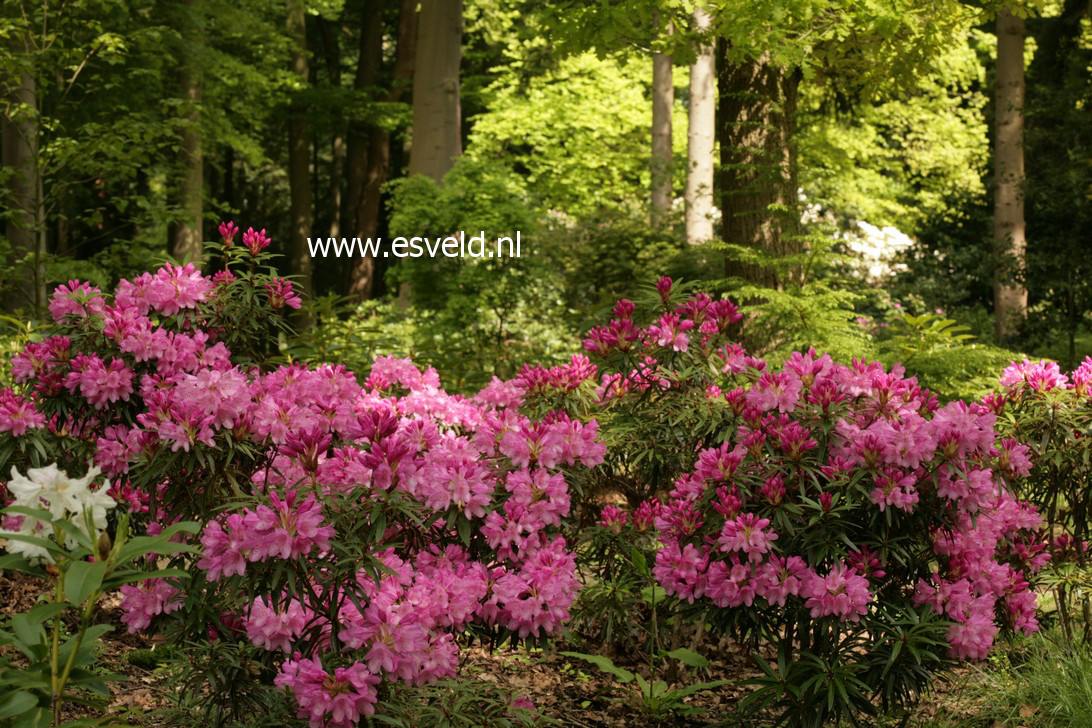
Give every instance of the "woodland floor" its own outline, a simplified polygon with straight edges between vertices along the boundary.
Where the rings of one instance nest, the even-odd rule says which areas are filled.
[[[749,688],[729,684],[685,699],[687,703],[703,709],[697,717],[651,720],[628,703],[627,697],[636,697],[635,686],[617,687],[591,664],[550,651],[489,651],[479,646],[465,651],[460,675],[494,683],[515,694],[526,694],[548,719],[565,726],[682,726],[735,725],[733,707]],[[113,683],[109,715],[120,722],[147,728],[170,726],[156,712],[170,703],[161,671],[133,664],[129,657],[136,651],[155,650],[155,640],[141,635],[128,635],[120,628],[104,637],[100,665],[103,670],[126,676],[126,680]],[[975,726],[994,728],[980,717],[985,697],[968,698],[964,687],[975,678],[978,668],[965,668],[948,677],[919,707],[907,724],[913,726]],[[703,650],[712,663],[707,673],[691,681],[729,679],[737,682],[759,674],[741,650],[725,649],[715,652],[707,647]],[[41,592],[40,583],[19,574],[0,574],[0,604],[4,613],[29,610]],[[104,600],[98,620],[120,625],[119,599],[115,596]],[[71,705],[64,718],[72,719],[89,715],[87,708]],[[1021,712],[1028,727],[1035,725],[1033,706]],[[619,667],[637,668],[618,658]]]

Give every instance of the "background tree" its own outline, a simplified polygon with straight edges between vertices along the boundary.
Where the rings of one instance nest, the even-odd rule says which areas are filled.
[[[180,260],[200,261],[203,240],[204,164],[200,115],[203,51],[202,11],[198,0],[185,0],[175,8],[179,39],[177,53],[181,61],[178,74],[178,85],[180,102],[179,163],[177,190],[177,202],[180,218],[169,226],[168,247],[172,256]]]
[[[409,174],[422,174],[439,182],[462,152],[461,125],[460,69],[462,53],[463,0],[422,0],[421,5],[413,83],[413,142],[409,166]]]
[[[715,41],[707,38],[711,23],[710,13],[704,7],[696,6],[692,12],[693,32],[703,37],[696,49],[695,56],[689,70],[688,127],[686,201],[686,240],[691,243],[705,242],[714,238],[713,211],[714,158],[716,111],[716,78]]]
[[[42,261],[44,253],[44,206],[40,160],[40,139],[38,85],[35,73],[35,47],[29,28],[24,26],[8,37],[10,64],[3,80],[4,103],[0,113],[0,135],[8,198],[11,211],[4,227],[9,248],[7,264],[11,273],[3,297],[4,309],[10,313],[20,309],[37,316],[45,300]]]
[[[673,63],[670,52],[654,51],[652,55],[652,76],[651,181],[650,221],[653,227],[661,226],[669,214],[673,198],[672,171],[673,158],[672,119],[674,100]],[[672,26],[669,21],[665,30],[670,35]]]
[[[994,309],[997,339],[1011,338],[1027,314],[1028,292],[1023,282],[1026,250],[1024,128],[1025,81],[1024,74],[1025,20],[1010,6],[1003,6],[997,13],[996,24],[997,46],[995,81],[995,166],[994,175],[995,193],[994,238],[996,265],[994,292]]]
[[[310,143],[305,109],[298,103],[293,103],[290,108],[288,124],[289,157],[288,172],[291,194],[289,256],[289,270],[297,277],[300,292],[307,298],[312,294],[311,259],[306,240],[312,236],[312,195],[310,165]],[[291,69],[299,89],[306,89],[309,79],[305,5],[303,0],[287,0],[287,27],[291,48]]]

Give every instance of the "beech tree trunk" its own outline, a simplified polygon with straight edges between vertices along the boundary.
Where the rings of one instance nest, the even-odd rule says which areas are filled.
[[[185,121],[180,132],[180,176],[177,191],[177,203],[183,219],[171,223],[168,230],[168,243],[170,254],[177,259],[202,264],[203,235],[204,164],[199,111],[201,92],[200,50],[203,44],[200,23],[195,13],[195,0],[185,0],[181,9],[180,23],[182,27],[181,66],[179,76],[180,93],[183,103],[183,117]]]
[[[672,134],[672,113],[674,102],[674,90],[672,74],[672,58],[670,54],[662,53],[653,53],[653,60],[651,150],[651,197],[650,222],[653,227],[658,227],[664,223],[670,213],[673,195],[672,175],[673,157]]]
[[[343,187],[346,150],[346,138],[338,128],[333,134],[331,141],[331,156],[329,185],[326,214],[329,224],[329,236],[337,238],[341,233],[342,185]],[[332,23],[319,16],[318,21],[321,34],[327,76],[330,86],[340,90],[341,82],[341,70],[339,46],[336,32]]]
[[[997,48],[995,93],[995,198],[994,225],[995,263],[994,299],[995,333],[999,339],[1011,338],[1018,330],[1027,313],[1028,294],[1022,279],[1024,267],[1026,246],[1026,225],[1024,212],[1025,168],[1023,140],[1025,84],[1023,59],[1026,32],[1024,19],[1015,15],[1007,8],[1001,8],[996,20]]]
[[[439,183],[461,152],[460,72],[462,27],[462,0],[421,0],[417,44],[418,48],[413,81],[413,129],[409,173],[426,175]]]
[[[342,226],[348,236],[360,235],[359,222],[363,200],[363,189],[369,141],[369,125],[362,120],[354,119],[349,122],[347,134],[346,178],[346,192]],[[353,81],[353,90],[359,93],[377,86],[382,55],[383,26],[382,22],[383,0],[366,0],[363,5],[362,21],[356,68]]]
[[[388,178],[390,159],[390,134],[376,125],[368,129],[367,140],[368,144],[360,184],[360,198],[352,234],[365,238],[377,236],[382,202],[382,188]],[[413,80],[417,37],[417,0],[401,0],[395,62],[391,83],[387,96],[389,102],[400,102]],[[352,300],[365,300],[371,297],[375,284],[376,265],[373,257],[360,255],[354,259],[351,267],[348,294]],[[382,38],[382,18],[380,13],[376,18],[376,72],[378,73],[379,54],[378,46]]]
[[[723,238],[728,243],[754,248],[779,257],[799,253],[803,247],[798,235],[799,219],[795,142],[795,121],[800,73],[773,66],[766,57],[733,64],[726,63],[722,54],[718,79],[720,102],[719,126],[720,146],[720,192]],[[772,268],[727,260],[725,273],[761,285],[781,288],[786,281]]]
[[[37,85],[31,69],[25,69],[17,77],[18,83],[8,100],[6,113],[0,120],[0,135],[3,166],[9,174],[6,189],[11,214],[5,224],[5,234],[12,249],[12,259],[5,264],[10,277],[3,289],[3,309],[10,313],[20,310],[40,315],[46,299],[43,263],[45,248],[44,204],[41,171],[38,163],[39,135]]]
[[[306,239],[311,235],[312,219],[312,194],[309,167],[309,139],[306,112],[299,104],[292,104],[288,124],[289,150],[290,217],[289,270],[297,277],[296,284],[304,299],[312,295],[312,265]],[[307,87],[309,76],[307,48],[305,8],[303,0],[288,0],[287,11],[287,32],[292,42],[291,57],[291,70],[301,88]],[[306,326],[310,322],[301,316],[301,325]]]
[[[713,45],[703,45],[698,50],[694,63],[690,66],[689,81],[690,97],[689,104],[688,131],[685,229],[687,241],[692,244],[708,241],[714,237],[712,215],[713,211],[714,153],[716,122],[716,59]],[[707,33],[711,22],[709,12],[697,6],[693,12],[692,18],[695,29],[703,33]]]

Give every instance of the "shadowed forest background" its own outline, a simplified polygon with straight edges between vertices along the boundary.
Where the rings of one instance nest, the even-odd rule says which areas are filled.
[[[746,344],[775,359],[805,342],[835,355],[901,359],[914,373],[957,377],[948,396],[977,394],[974,379],[1010,355],[993,347],[1043,354],[1072,365],[1088,353],[1089,137],[1089,3],[1075,0],[1000,6],[956,2],[868,4],[811,0],[712,4],[695,14],[679,4],[512,1],[298,2],[79,2],[4,4],[3,37],[3,304],[7,313],[39,318],[47,289],[72,277],[104,284],[171,258],[195,261],[220,220],[267,229],[298,289],[325,302],[317,310],[326,327],[304,328],[303,348],[342,347],[365,359],[375,352],[409,351],[471,387],[532,358],[565,356],[567,343],[601,307],[664,272],[758,304]],[[524,233],[523,258],[500,261],[309,258],[305,238],[444,234],[461,229]],[[959,333],[973,334],[955,361]]]

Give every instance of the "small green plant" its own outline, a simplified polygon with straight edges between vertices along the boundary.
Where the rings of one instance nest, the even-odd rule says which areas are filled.
[[[198,524],[185,522],[172,525],[155,536],[129,537],[128,514],[120,515],[113,540],[105,529],[106,511],[115,505],[102,489],[96,493],[86,489],[97,470],[78,480],[69,479],[54,468],[30,472],[31,479],[21,479],[21,485],[39,487],[32,500],[48,503],[49,510],[23,505],[8,506],[0,513],[22,521],[17,531],[5,531],[9,552],[0,558],[0,569],[29,573],[52,586],[29,611],[8,616],[0,628],[0,646],[11,648],[23,657],[17,664],[10,650],[0,657],[0,725],[16,728],[37,728],[61,725],[64,704],[70,702],[96,706],[110,696],[106,681],[125,678],[94,670],[100,640],[114,626],[94,623],[96,604],[104,593],[128,584],[154,579],[186,577],[186,572],[177,569],[143,570],[148,555],[192,551],[194,547],[172,540],[182,533],[196,533]],[[63,725],[104,725],[107,718],[70,721]],[[64,615],[74,613],[77,623],[73,630]],[[78,510],[72,507],[73,502],[83,505]]]
[[[649,616],[650,601],[646,595],[652,582],[647,563],[654,557],[656,543],[650,517],[645,509],[646,520],[637,525],[615,507],[609,506],[601,511],[600,521],[582,532],[579,551],[584,567],[582,574],[584,583],[578,598],[574,615],[574,629],[591,642],[622,650],[639,649],[642,642],[648,639],[648,625],[656,621]]]
[[[649,718],[660,719],[671,717],[690,717],[700,714],[705,709],[685,702],[687,697],[728,684],[731,680],[723,679],[696,683],[672,689],[665,680],[644,677],[641,673],[616,666],[609,657],[573,652],[561,652],[562,655],[589,662],[614,679],[614,688],[624,692],[623,701]],[[687,648],[681,648],[669,651],[659,651],[656,656],[661,660],[668,658],[677,660],[690,667],[704,669],[708,667],[708,660],[698,653]],[[631,689],[634,684],[639,689],[635,692]]]
[[[438,728],[510,728],[540,724],[542,718],[526,698],[513,698],[497,685],[481,680],[463,678],[456,680],[441,680],[422,686],[397,685],[392,687],[392,693],[385,713],[375,715],[376,723],[404,728],[414,728],[418,726],[434,726]]]
[[[1041,635],[1017,640],[1012,649],[991,658],[989,662],[969,675],[960,692],[960,697],[980,706],[976,722],[983,725],[1006,726],[1035,726],[1039,728],[1075,728],[1092,725],[1092,656],[1087,647],[1068,643],[1064,635],[1056,629]],[[962,722],[951,725],[966,725],[965,717]]]
[[[972,334],[964,333],[970,330],[969,326],[959,324],[953,319],[948,318],[939,313],[926,313],[916,316],[902,311],[896,318],[891,327],[892,341],[899,354],[904,357],[904,363],[911,361],[915,356],[929,354],[939,349],[949,348],[962,345],[966,341],[975,338]]]

